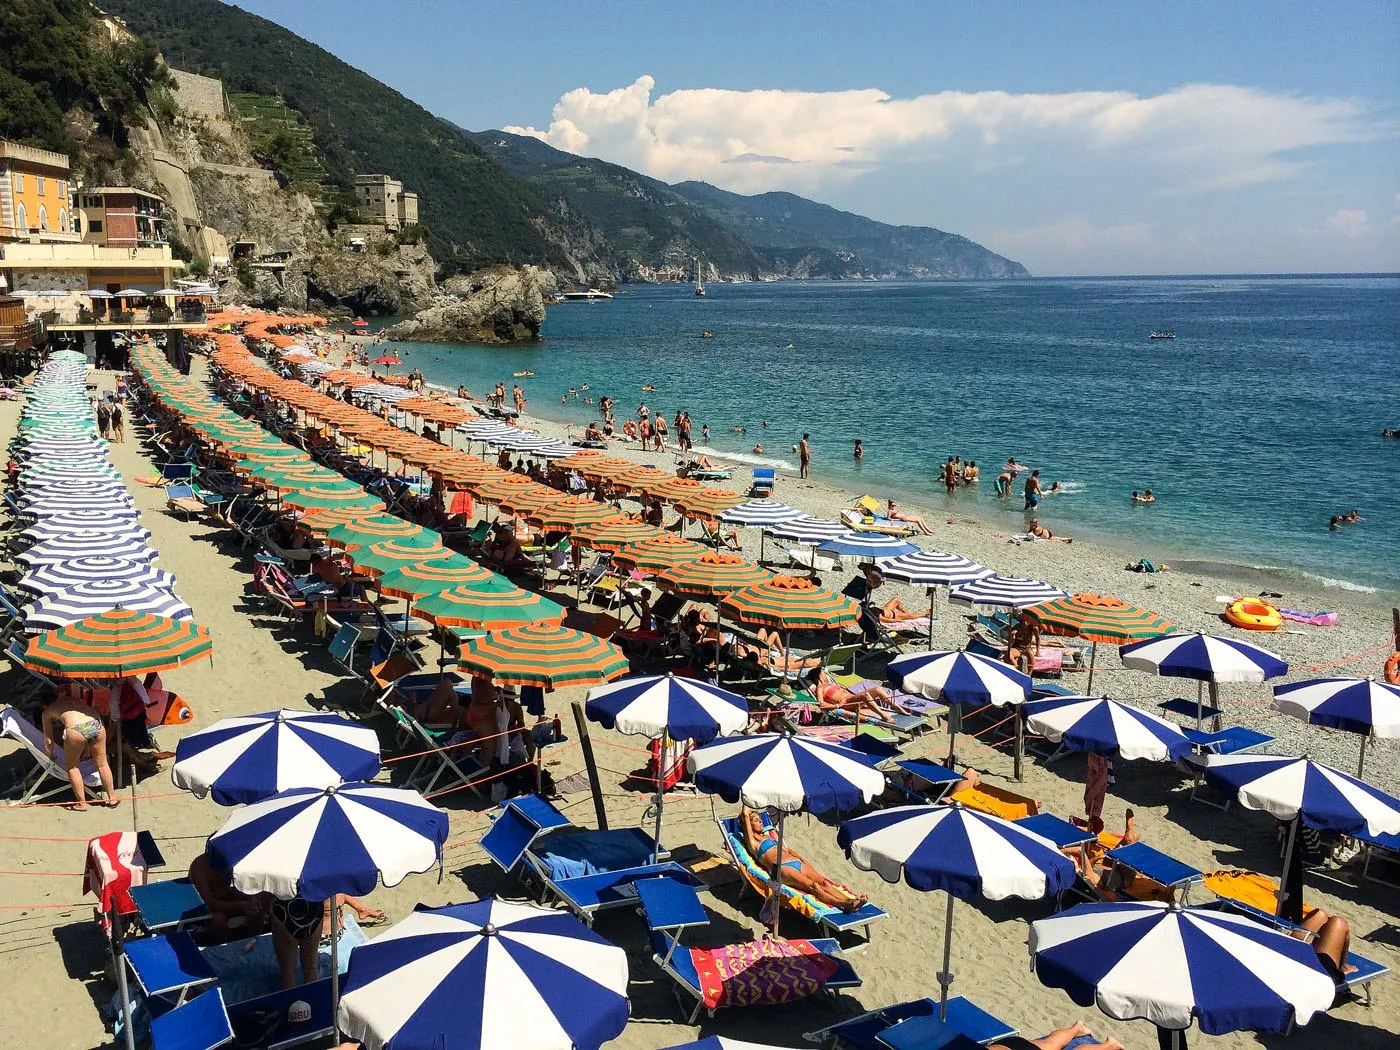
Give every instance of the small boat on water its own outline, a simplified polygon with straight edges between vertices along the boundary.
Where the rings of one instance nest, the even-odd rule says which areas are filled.
[[[695,261],[696,273],[695,288],[694,293],[696,297],[704,297],[706,293],[704,286],[702,269],[699,257],[696,257]]]
[[[614,295],[597,289],[590,288],[582,291],[572,291],[563,293],[563,298],[567,301],[592,301],[611,300]]]
[[[1149,340],[1172,340],[1176,338],[1176,333],[1172,330],[1152,330],[1149,334]]]

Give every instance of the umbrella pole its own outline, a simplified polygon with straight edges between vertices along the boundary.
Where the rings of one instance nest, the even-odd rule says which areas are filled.
[[[926,589],[929,602],[929,612],[928,617],[929,621],[927,639],[927,648],[930,653],[933,649],[933,639],[934,625],[933,606],[937,591],[937,587],[930,587]]]
[[[1276,916],[1283,917],[1287,898],[1284,891],[1292,861],[1293,852],[1296,847],[1296,838],[1301,818],[1301,812],[1290,822],[1283,862],[1283,866],[1276,910]],[[1294,889],[1300,890],[1301,886]]]
[[[123,1027],[126,1050],[135,1050],[132,1010],[129,994],[125,960],[124,943],[121,921],[114,898],[112,904],[107,913],[111,931],[111,944],[124,1022]]]
[[[1096,660],[1097,646],[1097,642],[1091,642],[1091,658],[1088,682],[1086,688],[1086,694],[1092,696],[1094,691],[1092,691]]]
[[[783,867],[782,860],[786,812],[779,810],[777,846],[775,854],[775,864],[770,901],[773,912],[772,925],[772,933],[774,937],[778,936],[781,911],[782,889],[782,877]]]
[[[333,1036],[332,1045],[339,1046],[341,1039],[341,1031],[338,1018],[339,996],[340,998],[338,955],[340,904],[338,895],[332,895],[331,938],[331,952],[332,972],[331,976]]]
[[[669,738],[669,732],[664,729],[660,739],[657,766],[657,781],[655,799],[654,845],[651,864],[659,864],[660,839],[662,820],[662,812],[664,803],[665,775],[664,765],[666,761]]]
[[[1363,780],[1364,764],[1366,755],[1367,735],[1361,735],[1360,751],[1357,778]]]
[[[947,907],[946,912],[943,963],[942,969],[936,976],[941,987],[939,1021],[946,1021],[946,1011],[949,988],[955,975],[950,971],[951,955],[951,939],[953,927],[954,905],[954,898],[951,893],[947,893]]]
[[[1217,732],[1221,730],[1222,712],[1221,703],[1219,697],[1219,688],[1217,683],[1213,681],[1209,683],[1208,690],[1210,706],[1215,709],[1217,713],[1214,717],[1214,728]],[[1200,724],[1198,720],[1198,729],[1200,728]]]
[[[948,719],[949,749],[946,765],[951,769],[955,767],[956,762],[955,745],[955,739],[961,723],[961,707],[957,704],[950,704],[948,708]]]

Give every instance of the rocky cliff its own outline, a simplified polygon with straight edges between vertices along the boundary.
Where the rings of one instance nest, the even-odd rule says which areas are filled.
[[[545,303],[557,290],[553,273],[539,267],[527,266],[522,268],[492,267],[449,279],[441,287],[446,294],[412,318],[394,325],[386,331],[387,338],[426,342],[468,342],[498,344],[537,338],[545,317]]]

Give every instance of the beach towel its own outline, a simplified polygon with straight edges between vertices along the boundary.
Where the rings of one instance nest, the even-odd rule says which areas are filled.
[[[119,915],[135,914],[136,908],[129,894],[130,887],[146,884],[148,866],[165,863],[149,831],[135,832],[111,832],[89,840],[83,880],[83,892],[97,896],[102,914],[101,921],[105,929],[110,911],[114,906]]]
[[[1337,613],[1330,611],[1323,611],[1312,613],[1280,608],[1279,613],[1285,619],[1315,626],[1333,626],[1337,621]]]
[[[758,941],[709,949],[690,949],[690,955],[698,976],[705,1007],[709,1009],[731,1006],[751,1006],[799,1001],[818,993],[838,968],[838,964],[815,948],[809,941],[765,938]]]

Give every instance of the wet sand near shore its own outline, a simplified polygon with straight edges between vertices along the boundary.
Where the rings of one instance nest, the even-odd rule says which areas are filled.
[[[181,875],[228,812],[173,788],[164,772],[139,784],[137,806],[77,813],[58,807],[10,808],[1,814],[0,870],[27,872],[2,877],[0,984],[7,990],[6,1045],[92,1048],[109,1043],[93,1002],[111,992],[101,979],[102,947],[78,876],[40,873],[81,871],[86,837],[136,826],[154,831],[170,864],[158,877]],[[274,708],[335,706],[358,697],[362,687],[342,676],[309,630],[297,631],[248,595],[252,557],[226,532],[166,515],[163,492],[134,482],[154,472],[129,426],[127,443],[113,447],[113,461],[131,489],[163,568],[177,574],[182,595],[215,639],[214,660],[167,674],[166,684],[191,702],[197,729],[220,718]],[[1116,1022],[1041,985],[1027,967],[1026,922],[1050,911],[1048,904],[957,904],[953,948],[954,990],[1033,1037],[1084,1017],[1099,1036],[1113,1035],[1131,1049],[1156,1046],[1155,1031],[1143,1022]],[[834,821],[800,816],[787,821],[788,842],[823,872],[868,894],[889,913],[869,947],[851,958],[865,985],[837,1003],[844,1013],[937,993],[945,900],[851,868],[835,844]],[[1175,573],[1141,576],[1123,571],[1123,554],[1087,543],[1014,545],[980,523],[931,517],[935,544],[1014,574],[1036,576],[1070,590],[1111,593],[1162,613],[1184,628],[1225,632],[1214,597],[1235,587],[1214,577]],[[1144,840],[1201,869],[1239,865],[1275,875],[1281,862],[1270,819],[1233,807],[1228,814],[1189,800],[1189,785],[1163,765],[1121,762],[1104,816],[1112,829],[1132,805]],[[822,1001],[724,1012],[694,1027],[683,1024],[668,981],[651,962],[643,924],[627,909],[600,916],[597,931],[627,949],[632,976],[632,1023],[613,1045],[621,1050],[652,1050],[713,1033],[797,1048],[802,1033],[837,1021],[842,1013]],[[418,875],[367,900],[397,922],[417,903],[444,904],[496,893],[518,897],[519,885],[503,878],[475,843],[487,825],[484,804],[461,792],[438,800],[452,815],[444,878]],[[1213,1039],[1189,1032],[1193,1045],[1237,1049],[1264,1043],[1301,1050],[1393,1048],[1400,1021],[1394,976],[1377,981],[1373,1008],[1348,1003],[1283,1040],[1240,1033]],[[1322,665],[1389,643],[1389,620],[1380,609],[1333,593],[1297,593],[1289,603],[1338,609],[1339,626],[1271,636],[1265,642],[1290,661],[1297,679],[1305,666]],[[1359,888],[1313,879],[1308,900],[1350,920],[1358,953],[1400,968],[1400,892],[1368,882]],[[1225,705],[1231,719],[1274,732],[1283,751],[1306,751],[1349,770],[1355,766],[1356,738],[1307,726],[1269,712],[1266,686],[1225,686]],[[594,728],[609,818],[614,827],[643,823],[650,796],[622,785],[626,774],[644,764],[643,741]],[[1050,767],[1028,762],[1024,790],[1061,816],[1082,811],[1084,759],[1072,756]],[[707,797],[668,798],[663,839],[673,851],[690,844],[719,855],[722,849]],[[722,943],[758,933],[758,902],[727,883],[705,898],[716,918],[691,943]],[[1095,690],[1148,705],[1190,686],[1120,669],[1112,651],[1102,650]],[[854,495],[822,482],[781,476],[775,499],[830,517]],[[999,784],[1011,775],[1010,753],[960,737],[958,754]],[[1400,787],[1400,748],[1378,741],[1368,755],[1368,779],[1392,791]],[[957,647],[966,635],[961,610],[942,608],[934,644]],[[593,826],[593,806],[586,791],[567,794],[562,807],[581,826]],[[913,741],[908,754],[942,756],[947,736],[934,731]],[[565,747],[551,771],[560,780],[583,769],[578,747]],[[1337,674],[1375,673],[1385,652],[1336,666]],[[564,715],[584,690],[569,689],[547,696],[549,712]],[[12,435],[18,407],[0,404],[0,436]],[[671,456],[617,449],[628,458],[671,466]],[[891,587],[879,594],[916,602],[923,592]],[[7,770],[26,760],[5,743],[0,761]],[[784,918],[788,936],[814,934],[800,919]],[[171,750],[179,731],[165,729],[158,741]],[[554,434],[562,428],[528,418],[526,424]],[[743,533],[747,551],[757,555],[757,534]],[[741,487],[748,471],[736,471],[731,486]],[[392,730],[379,727],[388,754]]]

